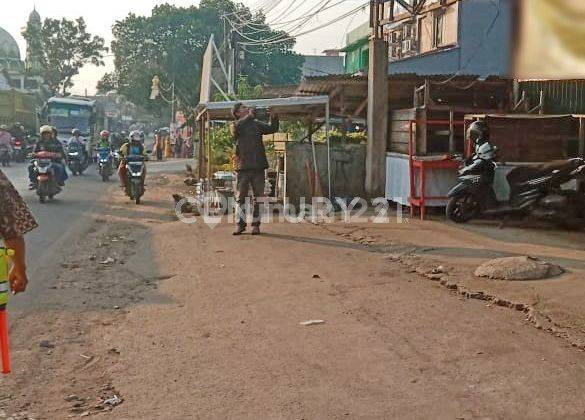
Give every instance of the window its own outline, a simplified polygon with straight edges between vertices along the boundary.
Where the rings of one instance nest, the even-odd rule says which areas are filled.
[[[433,20],[433,35],[432,44],[433,48],[438,48],[443,44],[444,40],[443,38],[444,32],[445,15],[444,10],[440,10],[434,13]]]

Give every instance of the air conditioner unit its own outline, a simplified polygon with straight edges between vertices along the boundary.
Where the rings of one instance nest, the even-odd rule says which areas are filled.
[[[400,44],[390,45],[390,57],[395,59],[399,59],[401,56],[402,51],[401,50],[401,46]]]
[[[416,41],[415,41],[411,39],[407,39],[402,41],[401,48],[403,54],[409,54],[416,53]]]

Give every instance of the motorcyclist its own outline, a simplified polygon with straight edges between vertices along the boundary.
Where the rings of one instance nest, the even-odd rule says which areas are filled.
[[[474,121],[469,127],[467,131],[467,137],[468,141],[473,143],[474,147],[474,153],[465,163],[465,167],[460,171],[460,175],[474,173],[481,168],[487,162],[494,160],[496,158],[497,150],[490,142],[490,133],[489,128],[484,121]]]
[[[110,132],[106,130],[100,131],[100,135],[97,144],[97,148],[106,148],[111,149],[110,136]]]
[[[11,150],[11,142],[12,136],[8,129],[9,128],[5,125],[0,125],[0,147],[4,147],[5,146],[7,147],[10,152]]]
[[[86,145],[84,140],[81,136],[81,131],[78,129],[72,129],[72,136],[68,143],[68,150],[73,150],[77,151],[81,153],[83,157],[83,165],[86,166],[89,164],[89,156]]]
[[[129,141],[123,144],[120,149],[119,153],[120,155],[119,176],[122,188],[124,188],[126,184],[126,160],[128,156],[143,156],[146,160],[148,156],[147,156],[142,140],[142,136],[140,131],[136,130],[130,132]],[[144,171],[144,177],[146,174],[146,168]]]
[[[35,146],[34,150],[34,154],[43,151],[57,154],[61,156],[53,159],[55,174],[59,186],[64,186],[68,176],[63,161],[65,158],[65,153],[62,144],[57,139],[53,137],[53,126],[45,125],[40,128],[40,139]],[[37,182],[36,176],[33,163],[28,168],[30,184],[31,189],[36,188]]]
[[[488,126],[486,122],[482,121],[474,121],[468,128],[467,133],[467,137],[473,144],[475,152],[481,146],[485,143],[490,141],[490,131]]]
[[[15,122],[12,127],[10,131],[11,136],[19,140],[24,140],[25,136],[25,130],[23,126],[18,122]]]

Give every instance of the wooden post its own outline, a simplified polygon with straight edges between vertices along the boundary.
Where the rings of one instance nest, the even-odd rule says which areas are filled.
[[[200,180],[204,178],[205,156],[206,129],[206,119],[204,115],[200,117],[199,125],[199,129],[198,162],[198,176]]]
[[[585,157],[585,123],[584,119],[585,117],[581,116],[579,118],[579,149],[578,147],[580,157]]]
[[[206,122],[207,128],[207,140],[206,149],[207,167],[206,174],[207,182],[210,182],[211,176],[211,147],[212,137],[211,139],[212,133],[212,121],[207,120]]]
[[[455,153],[456,151],[455,135],[454,118],[454,112],[451,108],[449,111],[449,131],[450,129],[449,138],[449,152],[451,153]]]

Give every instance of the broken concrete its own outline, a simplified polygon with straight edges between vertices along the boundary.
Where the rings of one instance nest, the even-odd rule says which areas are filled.
[[[478,267],[474,275],[478,277],[483,277],[495,280],[521,281],[546,279],[563,274],[564,270],[559,266],[528,256],[522,256],[518,257],[509,257],[490,260]]]

